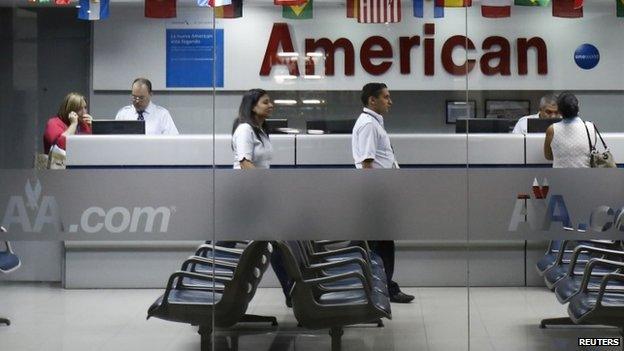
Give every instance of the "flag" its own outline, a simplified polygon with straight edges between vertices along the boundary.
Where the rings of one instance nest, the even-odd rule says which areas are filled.
[[[217,18],[239,18],[243,16],[243,4],[242,0],[232,0],[232,3],[233,4],[214,8],[214,16]]]
[[[55,5],[59,5],[63,6],[66,5],[70,5],[71,1],[72,0],[55,0]]]
[[[579,18],[583,17],[583,13],[582,0],[553,0],[552,10],[552,14],[554,17],[571,18]]]
[[[109,15],[109,0],[79,0],[79,4],[80,6],[78,14],[78,18],[84,20],[95,20],[106,19]]]
[[[197,0],[197,5],[200,7],[208,7],[209,5],[209,1],[207,0]]]
[[[208,0],[208,6],[213,7],[218,7],[222,6],[231,5],[232,4],[232,0]],[[201,0],[197,0],[199,1]]]
[[[144,9],[145,17],[150,18],[176,18],[176,0],[145,0],[145,7]]]
[[[550,4],[550,0],[515,0],[513,5],[520,6],[540,6],[545,7],[549,5]]]
[[[308,1],[306,0],[274,0],[274,5],[291,6],[300,6],[306,3]]]
[[[400,0],[359,0],[358,21],[360,23],[391,23],[400,22],[401,18],[401,4]]]
[[[282,6],[282,17],[289,19],[313,19],[313,0],[307,0],[304,4],[300,5],[290,6]]]
[[[616,13],[617,17],[624,17],[624,0],[616,0]]]
[[[346,2],[347,18],[358,18],[359,8],[359,0],[347,0]]]
[[[414,17],[422,18],[424,17],[425,7],[424,0],[413,0],[413,9]],[[444,7],[435,5],[434,1],[427,0],[427,3],[433,7],[433,18],[444,18]],[[427,8],[431,8],[428,5]],[[427,16],[430,17],[432,16]]]
[[[512,0],[481,0],[481,12],[483,17],[490,18],[502,18],[511,16],[511,10]]]
[[[435,0],[435,2],[436,6],[445,7],[470,7],[472,4],[472,0]]]

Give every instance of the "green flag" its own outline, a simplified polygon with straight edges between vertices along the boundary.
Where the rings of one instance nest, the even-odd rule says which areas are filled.
[[[313,0],[309,0],[302,5],[296,6],[282,6],[283,9],[282,14],[283,18],[292,19],[313,19]]]
[[[514,4],[517,6],[540,6],[544,7],[549,5],[550,4],[550,0],[514,0]]]
[[[616,13],[617,17],[624,17],[624,0],[616,0]]]

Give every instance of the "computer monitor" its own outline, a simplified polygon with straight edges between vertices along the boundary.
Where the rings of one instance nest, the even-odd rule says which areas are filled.
[[[286,119],[266,119],[265,122],[267,126],[267,128],[270,134],[282,133],[286,133],[282,130],[288,127],[288,120]]]
[[[133,120],[107,120],[100,119],[92,121],[92,133],[101,135],[114,134],[145,134],[145,121]]]
[[[312,120],[306,122],[306,126],[307,130],[321,130],[325,133],[336,134],[351,134],[356,121],[355,119],[350,119],[348,120]]]
[[[510,121],[505,119],[496,119],[474,118],[469,118],[465,119],[458,119],[456,123],[456,133],[508,133],[509,129]]]
[[[561,118],[546,119],[538,118],[529,118],[527,121],[527,133],[545,133],[547,128],[552,124],[558,122],[562,120]]]

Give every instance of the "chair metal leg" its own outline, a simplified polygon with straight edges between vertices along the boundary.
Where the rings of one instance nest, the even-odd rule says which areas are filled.
[[[11,323],[9,319],[0,317],[0,324],[6,324],[8,327]]]
[[[230,348],[231,351],[238,351],[238,349],[239,339],[238,341],[239,335],[237,334],[230,336],[231,347]]]
[[[200,334],[201,340],[201,351],[210,351],[212,348],[212,326],[202,325],[200,325],[198,332]]]
[[[341,351],[341,338],[344,332],[343,331],[342,327],[335,327],[330,329],[329,333],[331,337],[331,351]]]
[[[557,318],[550,318],[541,320],[539,328],[543,329],[547,327],[545,326],[552,325],[575,325],[575,323],[568,317],[561,317]]]
[[[272,316],[263,316],[257,315],[247,314],[242,317],[240,322],[244,322],[259,323],[264,322],[271,323],[272,326],[277,326],[278,324],[276,317]]]

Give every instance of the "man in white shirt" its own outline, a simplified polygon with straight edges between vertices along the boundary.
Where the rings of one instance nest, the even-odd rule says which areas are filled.
[[[132,96],[131,94],[132,105],[126,106],[118,110],[115,120],[145,120],[145,129],[146,135],[178,135],[179,133],[168,110],[151,102],[152,94],[152,84],[147,78],[138,78],[133,81],[132,88]]]
[[[392,104],[389,91],[384,83],[369,83],[362,88],[361,100],[364,107],[354,126],[352,136],[352,152],[356,168],[361,169],[384,168],[399,168],[387,133],[384,126],[383,114],[387,113]],[[395,253],[395,246],[394,241],[385,240],[383,241],[368,241],[371,250],[383,260],[384,269],[387,277],[387,283],[390,301],[400,303],[409,303],[415,297],[401,292],[398,284],[392,280],[394,271]]]
[[[540,118],[544,119],[559,118],[559,113],[557,105],[557,98],[554,94],[550,94],[542,97],[540,100],[539,112],[533,115],[525,116],[519,119],[514,128],[512,133],[518,133],[527,134],[528,119],[533,119]]]

